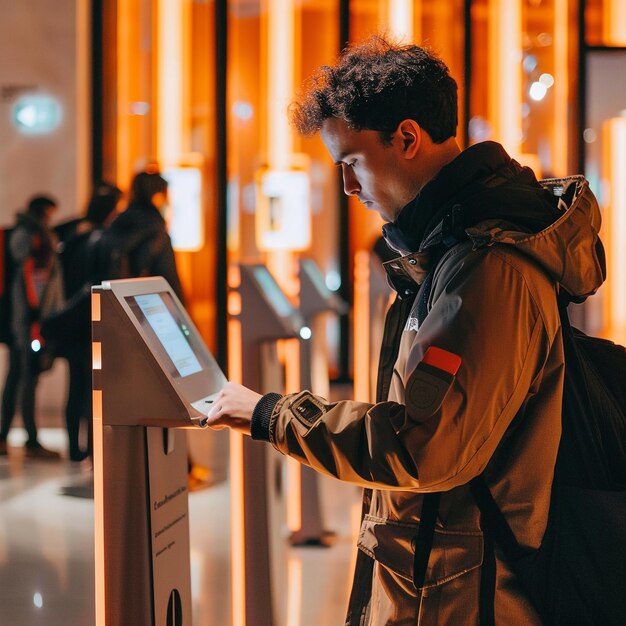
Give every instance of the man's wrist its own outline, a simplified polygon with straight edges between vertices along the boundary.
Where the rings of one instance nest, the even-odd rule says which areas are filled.
[[[251,436],[253,440],[270,441],[270,425],[272,414],[277,403],[282,399],[282,395],[273,392],[264,395],[257,403],[253,411],[251,418]]]

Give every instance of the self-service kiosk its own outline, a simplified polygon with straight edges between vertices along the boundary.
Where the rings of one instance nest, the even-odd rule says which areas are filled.
[[[310,330],[310,337],[300,344],[300,387],[327,398],[329,397],[328,366],[324,313],[342,314],[347,312],[348,305],[326,286],[323,275],[315,262],[311,259],[301,259],[299,267],[300,293],[300,305],[299,310],[303,317],[306,325]],[[305,543],[309,545],[324,544],[325,534],[319,489],[320,476],[312,469],[303,465],[300,471],[301,503],[301,527],[292,533],[290,540],[293,545]]]
[[[271,447],[245,437],[243,441],[243,489],[245,561],[245,622],[247,626],[282,626],[286,620],[286,574],[287,570],[286,549],[286,500],[283,457]],[[282,365],[278,361],[276,340],[298,337],[304,323],[266,267],[259,264],[241,265],[241,294],[242,384],[261,393],[272,391],[281,392],[284,385]]]
[[[187,626],[192,624],[191,605],[186,435],[179,429],[204,426],[208,404],[225,383],[225,378],[178,299],[163,278],[148,278],[106,282],[92,289],[95,542],[96,584],[96,626]]]

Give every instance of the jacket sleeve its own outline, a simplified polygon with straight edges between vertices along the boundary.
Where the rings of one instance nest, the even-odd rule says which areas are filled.
[[[269,441],[281,452],[339,479],[368,487],[420,491],[447,490],[466,483],[482,471],[516,415],[532,397],[538,384],[558,326],[554,287],[540,270],[522,259],[515,259],[491,249],[448,260],[434,277],[429,313],[419,330],[404,330],[401,350],[408,356],[398,363],[393,375],[391,396],[397,400],[372,404],[349,401],[330,403],[307,392],[284,396],[273,404],[268,430]],[[463,359],[458,374],[445,394],[425,416],[423,409],[428,389],[415,382],[416,367],[430,345],[458,354]],[[536,294],[543,294],[545,302],[541,307]]]

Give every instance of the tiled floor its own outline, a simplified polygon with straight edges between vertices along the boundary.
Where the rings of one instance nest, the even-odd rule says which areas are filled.
[[[88,469],[65,461],[55,462],[23,460],[20,448],[12,448],[10,457],[0,457],[0,626],[90,626],[95,623],[94,610],[93,500],[61,495],[62,488],[84,484],[91,477]],[[287,606],[286,623],[275,626],[332,626],[342,624],[349,589],[354,552],[354,534],[359,508],[359,491],[354,487],[323,478],[322,493],[327,526],[338,533],[337,540],[331,548],[288,548],[288,584],[285,596]],[[190,494],[191,563],[193,606],[193,626],[228,626],[232,624],[230,602],[228,519],[229,490],[227,482]],[[63,449],[65,434],[60,428],[41,429],[41,443],[57,449]],[[24,436],[23,431],[14,430],[9,443],[19,444]]]

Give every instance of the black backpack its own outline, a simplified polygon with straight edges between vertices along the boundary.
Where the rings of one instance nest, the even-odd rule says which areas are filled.
[[[547,528],[539,550],[529,551],[518,543],[507,521],[494,500],[482,474],[470,482],[470,489],[481,514],[481,522],[487,543],[494,540],[546,626],[624,626],[626,622],[626,464],[626,349],[610,341],[588,336],[570,325],[567,309],[568,300],[565,293],[558,303],[562,327],[565,361],[562,419],[562,434],[557,457]],[[434,533],[440,493],[425,494],[414,559],[414,584],[417,589],[423,586]],[[418,317],[425,318],[428,285],[418,302]],[[481,625],[494,625],[493,613],[481,614]],[[432,272],[426,282],[432,281]]]
[[[530,553],[519,545],[509,525],[492,497],[483,476],[479,476],[470,483],[473,496],[480,509],[483,528],[495,540],[546,625],[572,625],[623,626],[626,622],[626,597],[624,593],[626,572],[626,349],[609,341],[587,336],[570,325],[565,304],[560,304],[565,356],[565,373],[561,440],[557,458],[547,529],[539,549]]]
[[[11,286],[14,270],[13,258],[10,251],[9,246],[10,236],[14,228],[0,228],[0,343],[10,344],[12,340],[11,319]]]

